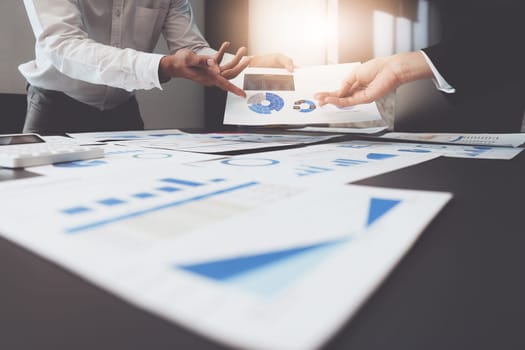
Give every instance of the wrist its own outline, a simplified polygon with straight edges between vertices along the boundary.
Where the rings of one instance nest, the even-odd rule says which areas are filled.
[[[170,66],[168,56],[163,56],[165,57],[162,57],[159,63],[158,73],[159,79],[161,82],[169,80],[171,76],[170,71]]]
[[[389,62],[400,83],[405,83],[421,79],[432,78],[432,71],[421,52],[417,51],[418,52],[413,52],[397,54],[391,57]]]

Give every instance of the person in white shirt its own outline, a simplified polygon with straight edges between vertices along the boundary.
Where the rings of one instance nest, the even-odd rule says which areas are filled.
[[[245,58],[246,49],[241,47],[235,56],[224,53],[229,44],[224,44],[218,52],[210,48],[195,24],[191,5],[185,0],[24,0],[24,4],[36,39],[35,60],[20,65],[19,70],[28,82],[28,109],[24,132],[37,132],[43,134],[90,131],[143,129],[144,125],[134,95],[135,90],[161,89],[161,83],[175,77],[186,78],[208,86],[214,86],[244,96],[244,92],[228,81],[249,65],[271,67],[283,67],[293,71],[293,62],[287,57],[277,54]],[[162,32],[171,54],[167,56],[152,53]]]

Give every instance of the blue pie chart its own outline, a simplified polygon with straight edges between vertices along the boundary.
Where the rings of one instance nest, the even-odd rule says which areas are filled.
[[[267,92],[268,93],[259,93],[250,97],[247,101],[250,109],[254,112],[260,114],[271,114],[274,112],[278,112],[283,109],[285,103],[284,102],[283,98],[276,94]]]
[[[313,101],[307,100],[299,100],[294,103],[294,105],[293,109],[299,112],[304,113],[309,113],[315,111],[317,107],[315,103]]]

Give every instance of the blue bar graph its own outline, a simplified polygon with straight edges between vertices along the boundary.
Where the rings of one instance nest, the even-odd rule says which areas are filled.
[[[132,195],[132,197],[140,199],[145,199],[155,197],[155,195],[151,193],[147,192],[143,192],[141,193],[137,193]]]
[[[163,187],[157,188],[158,191],[166,192],[167,193],[171,193],[181,191],[181,189],[179,188],[174,187],[170,186],[165,186]]]
[[[114,206],[121,205],[126,203],[125,201],[117,198],[108,198],[100,200],[97,203],[101,204],[105,206]]]
[[[86,213],[90,211],[91,211],[91,209],[87,207],[82,206],[78,206],[78,207],[67,208],[67,209],[62,210],[62,213],[69,215],[74,215]]]
[[[321,167],[313,166],[305,166],[296,169],[297,171],[296,175],[300,177],[308,176],[327,172],[332,171],[333,171],[333,169]]]
[[[184,186],[193,187],[198,187],[206,185],[203,183],[185,180],[178,179],[174,178],[165,178],[160,180],[163,182],[169,183],[171,184]]]
[[[153,190],[135,193],[128,195],[133,199],[140,199],[142,200],[152,198],[164,194],[169,194],[179,192],[184,190],[184,187],[191,188],[201,187],[206,185],[206,183],[174,178],[164,178],[158,180],[159,182],[179,185],[184,186],[183,188],[171,186],[164,186],[158,187]],[[128,203],[125,199],[109,197],[111,198],[105,198],[95,201],[95,204],[112,207]],[[62,214],[75,215],[86,213],[96,209],[94,208],[90,208],[82,205],[61,210]],[[210,183],[217,183],[224,182],[227,180],[220,178],[210,180]]]
[[[184,205],[187,204],[204,200],[251,187],[258,185],[258,182],[249,182],[202,194],[181,199],[149,208],[125,213],[127,214],[120,215],[73,227],[67,228],[65,231],[66,233],[73,234],[87,231],[111,224],[146,215],[155,212]]]
[[[340,158],[333,161],[334,164],[341,167],[350,167],[365,164],[369,162],[367,161],[362,160],[344,159]]]

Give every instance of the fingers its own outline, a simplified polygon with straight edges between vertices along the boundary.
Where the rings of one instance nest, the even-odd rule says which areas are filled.
[[[187,54],[186,61],[187,66],[197,68],[206,69],[211,68],[209,69],[215,70],[214,68],[216,65],[215,60],[207,56],[198,55],[191,52]]]
[[[232,79],[236,77],[245,69],[250,65],[252,58],[250,57],[244,57],[243,59],[238,65],[231,69],[227,69],[220,74],[227,79]]]
[[[240,88],[233,84],[226,78],[221,75],[209,70],[196,69],[192,72],[192,76],[190,79],[197,81],[204,85],[209,86],[215,86],[225,91],[230,92],[234,94],[243,98],[246,98],[246,93]]]
[[[373,102],[373,97],[372,99],[370,93],[366,88],[354,92],[353,94],[342,97],[340,95],[340,91],[328,92],[323,92],[315,94],[315,98],[319,101],[318,103],[321,107],[328,104],[332,104],[338,107],[346,107],[359,104],[364,104]]]
[[[215,57],[215,61],[219,64],[221,63],[223,58],[226,51],[230,46],[230,42],[226,42],[223,42],[220,48]]]
[[[331,104],[335,105],[335,106],[343,108],[359,104],[367,103],[369,102],[364,102],[361,100],[355,97],[348,97],[344,98],[334,97],[330,96],[325,98],[322,105]]]
[[[207,86],[215,86],[221,89],[232,93],[238,96],[245,98],[246,94],[243,90],[233,84],[227,79],[218,74],[208,70],[196,69],[189,69],[185,77],[186,78]]]
[[[292,59],[286,56],[282,55],[278,55],[277,59],[278,63],[278,65],[285,68],[288,72],[293,73],[295,68],[295,66]]]
[[[187,53],[186,60],[186,66],[190,67],[202,69],[207,69],[217,74],[220,74],[220,68],[215,59],[208,56],[198,55],[190,51]]]
[[[337,97],[338,93],[338,91],[334,91],[336,92],[320,92],[315,94],[314,97],[315,99],[319,101],[318,105],[323,106],[327,104],[326,99],[329,97]]]
[[[338,97],[345,97],[351,95],[352,92],[356,90],[359,84],[357,77],[356,71],[354,70],[343,83],[338,93]]]
[[[221,66],[221,70],[222,72],[235,68],[241,61],[246,54],[247,50],[245,47],[240,47],[242,48],[239,48],[234,58],[228,63]]]
[[[214,83],[212,84],[222,89],[223,90],[228,91],[236,95],[241,97],[246,98],[246,93],[240,88],[233,84],[228,80],[222,76],[218,76]]]

